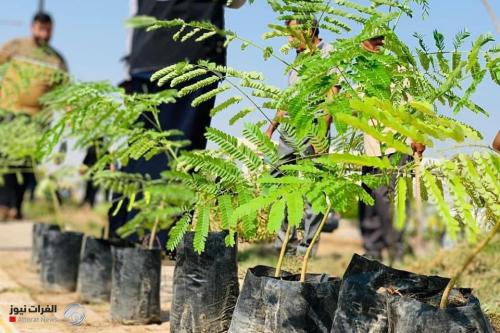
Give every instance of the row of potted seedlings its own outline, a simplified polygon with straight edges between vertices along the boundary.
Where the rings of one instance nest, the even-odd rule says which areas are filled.
[[[124,242],[113,242],[105,239],[85,236],[81,233],[61,230],[60,226],[36,222],[33,226],[32,239],[32,264],[39,272],[42,285],[47,290],[59,292],[78,292],[80,300],[85,303],[111,302],[111,319],[126,324],[141,324],[160,323],[160,288],[162,251],[158,249],[150,249]],[[203,327],[212,327],[210,331],[219,332],[226,331],[239,293],[236,260],[236,248],[227,248],[224,242],[227,232],[215,232],[210,234],[207,240],[207,250],[202,256],[195,253],[192,245],[194,233],[187,233],[178,248],[174,282],[172,309],[170,317],[172,327],[178,327],[179,331],[201,331]]]
[[[281,269],[287,242],[284,242],[277,267],[256,266],[248,270],[240,292],[238,278],[236,234],[232,231],[207,232],[202,252],[196,247],[197,230],[185,233],[176,247],[176,263],[173,280],[173,296],[170,314],[171,332],[327,332],[420,332],[457,331],[492,332],[491,326],[481,310],[479,302],[472,294],[470,289],[453,289],[449,298],[450,302],[447,308],[439,309],[439,302],[450,280],[435,276],[425,276],[397,270],[355,254],[342,278],[321,274],[309,274],[307,267],[308,260],[332,207],[328,192],[324,195],[326,207],[319,227],[306,253],[301,274],[292,274]],[[160,288],[162,249],[154,248],[155,241],[150,241],[148,247],[138,244],[84,236],[80,233],[64,231],[64,225],[35,224],[33,228],[33,264],[39,266],[42,285],[50,291],[78,291],[83,302],[111,302],[111,319],[126,324],[147,324],[160,322]],[[199,170],[191,173],[191,177],[211,177]],[[205,193],[198,192],[201,199]]]
[[[322,200],[327,203],[320,226],[305,256],[301,274],[296,275],[281,270],[286,245],[285,241],[276,268],[258,266],[248,270],[240,293],[238,280],[236,232],[239,226],[218,232],[207,232],[203,250],[199,250],[197,236],[201,235],[196,225],[201,222],[194,220],[193,232],[186,232],[176,246],[177,252],[173,283],[173,296],[170,314],[171,332],[364,332],[433,332],[436,327],[449,332],[464,330],[483,332],[492,332],[476,298],[466,289],[454,289],[449,298],[453,300],[445,310],[435,306],[449,282],[449,278],[429,277],[395,270],[378,263],[355,255],[342,279],[324,274],[308,274],[307,261],[336,198],[334,193],[327,192]],[[80,233],[64,231],[64,225],[33,225],[33,264],[39,265],[42,284],[47,289],[57,291],[78,291],[83,302],[110,301],[111,319],[126,324],[160,323],[160,286],[162,249],[154,248],[155,241],[149,242],[149,247],[138,244],[84,236]],[[220,187],[222,193],[237,198],[241,189],[236,184],[247,181],[250,188],[255,178],[234,179],[231,175],[218,174],[208,165],[204,168],[186,168],[183,176]],[[181,165],[215,159],[210,152],[184,153],[177,162]],[[207,186],[207,193],[195,186],[197,204],[205,200],[213,189]],[[267,192],[271,196],[275,193],[289,194],[290,190],[270,187]],[[158,210],[163,205],[149,202],[148,210]],[[308,183],[304,182],[300,201],[306,197]],[[152,241],[158,226],[157,220],[150,230]],[[197,212],[200,208],[195,205],[183,210]],[[207,136],[214,139],[218,131],[208,131]],[[177,170],[166,177],[178,179]],[[222,197],[218,197],[212,204],[221,205]],[[278,220],[280,226],[286,218],[283,214]],[[172,143],[168,141],[158,143],[167,147]],[[218,157],[220,164],[224,163],[224,157]],[[277,181],[264,178],[272,184]],[[301,214],[298,218],[295,224],[300,223]],[[184,221],[187,231],[190,225]]]
[[[210,232],[207,240],[206,251],[200,255],[193,250],[193,233],[187,233],[178,248],[174,280],[173,298],[170,319],[172,332],[403,332],[457,332],[461,331],[492,332],[488,321],[482,312],[478,301],[471,293],[471,289],[453,289],[448,309],[440,310],[437,305],[449,279],[433,276],[425,276],[397,270],[357,255],[354,256],[342,279],[323,274],[307,274],[302,282],[301,276],[282,271],[276,277],[276,268],[257,266],[248,270],[240,294],[238,286],[237,249],[225,246],[226,232]],[[32,264],[39,267],[43,287],[52,291],[78,291],[82,302],[111,302],[111,319],[126,324],[160,323],[160,287],[161,251],[114,244],[104,239],[85,237],[80,233],[62,231],[57,225],[35,224],[33,228]]]
[[[192,221],[194,232],[182,232],[178,243],[173,285],[173,297],[170,315],[171,332],[377,332],[415,332],[460,331],[491,332],[491,328],[480,308],[478,301],[468,289],[452,289],[449,306],[443,310],[436,306],[449,283],[449,279],[419,275],[396,270],[355,255],[342,279],[324,274],[309,274],[307,268],[308,259],[337,197],[334,192],[326,192],[321,200],[326,207],[321,224],[306,253],[301,273],[297,275],[282,271],[281,267],[287,244],[284,242],[277,268],[259,266],[249,269],[240,292],[238,279],[236,233],[241,226],[229,222],[229,230],[217,232],[200,231],[196,219],[177,222],[187,230]],[[148,247],[138,244],[84,236],[80,233],[65,231],[62,222],[55,225],[35,224],[33,228],[33,264],[39,266],[42,285],[50,291],[78,291],[83,302],[111,301],[111,319],[126,324],[160,323],[160,286],[162,249],[153,248],[156,230],[159,225],[157,220],[149,233],[153,234]],[[215,211],[229,195],[230,201],[242,196],[242,183],[255,190],[266,192],[277,204],[291,193],[291,188],[280,188],[280,181],[263,175],[256,188],[254,176],[239,178],[239,169],[218,173],[221,169],[213,168],[209,163],[220,166],[228,161],[211,151],[170,156],[181,165],[193,164],[193,166],[167,174],[166,178],[197,180],[205,187],[193,188],[197,203],[182,209],[195,217],[209,201]],[[225,147],[220,156],[233,152],[232,163],[264,163],[258,158],[247,158],[252,152],[236,143],[236,150]],[[298,173],[287,175],[303,183],[299,200],[305,200],[313,183]],[[269,220],[277,218],[278,224],[269,222],[268,230],[276,232],[285,220],[284,204],[279,215],[270,211]],[[240,219],[248,212],[243,205],[237,205],[233,215]],[[171,141],[156,141],[152,134],[145,132],[140,137],[152,135],[154,143],[170,147]],[[209,130],[206,137],[216,140],[220,132]],[[217,186],[223,195],[213,199],[213,186]],[[163,208],[155,203],[147,208],[153,211]],[[127,153],[134,149],[134,141],[130,139]],[[199,235],[204,235],[202,251],[199,247]],[[301,213],[295,215],[295,224],[301,223]],[[249,126],[246,133],[250,141],[253,127]],[[267,190],[259,186],[266,182],[272,185]],[[253,200],[266,203],[257,194]],[[206,217],[211,227],[213,221],[209,213]],[[204,168],[196,167],[197,163],[206,163]],[[237,141],[229,138],[227,142],[231,145]],[[260,164],[253,170],[261,170]],[[228,224],[223,222],[221,230]],[[294,208],[286,203],[289,210]]]

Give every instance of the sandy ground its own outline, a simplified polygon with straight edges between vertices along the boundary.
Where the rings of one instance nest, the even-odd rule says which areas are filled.
[[[21,332],[25,333],[38,332],[50,333],[89,332],[103,333],[168,332],[169,328],[168,316],[170,307],[172,266],[162,266],[162,317],[163,321],[161,325],[134,326],[126,326],[111,322],[109,312],[109,303],[101,304],[84,304],[86,319],[82,326],[72,326],[63,316],[64,310],[67,305],[79,302],[77,293],[59,293],[49,292],[41,288],[38,274],[30,264],[31,248],[31,234],[32,224],[28,222],[9,222],[0,224],[0,333]],[[361,240],[356,229],[345,222],[334,234],[323,234],[318,252],[319,257],[328,258],[360,251]],[[57,305],[57,312],[53,314],[27,314],[23,317],[40,320],[41,316],[47,322],[20,322],[20,315],[17,323],[9,323],[9,316],[12,306],[23,307],[25,304],[28,308],[32,305]]]
[[[169,332],[168,316],[169,306],[168,302],[163,302],[162,311],[163,323],[159,325],[137,326],[125,326],[111,322],[109,314],[109,303],[103,304],[84,304],[86,319],[82,326],[74,326],[64,319],[64,310],[67,305],[79,302],[77,293],[56,293],[43,290],[40,283],[38,273],[30,266],[31,246],[31,232],[32,224],[28,222],[0,223],[0,333],[20,332],[27,333],[35,332],[48,333],[88,332],[111,333],[160,332]],[[22,307],[26,304],[28,308],[32,305],[57,305],[57,312],[53,314],[27,314],[17,317],[18,323],[9,323],[10,306]],[[42,317],[45,322],[18,322],[27,319],[40,321]],[[165,274],[171,272],[172,267],[163,266]]]

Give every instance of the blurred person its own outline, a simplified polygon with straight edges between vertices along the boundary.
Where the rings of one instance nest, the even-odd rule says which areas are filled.
[[[34,15],[31,25],[31,36],[24,38],[17,38],[8,42],[0,48],[0,65],[13,64],[6,71],[0,87],[0,108],[13,113],[22,113],[31,116],[42,110],[38,100],[41,96],[54,88],[58,81],[53,81],[56,72],[67,72],[68,69],[64,57],[49,44],[53,34],[54,23],[50,15],[42,11]],[[33,172],[24,172],[21,174],[23,179],[19,179],[15,173],[3,175],[4,181],[0,189],[0,219],[22,219],[22,203],[26,189],[35,187],[35,180]],[[23,70],[31,73],[33,77],[28,79],[26,86],[17,85],[17,90],[7,88],[9,83],[20,80]],[[9,116],[5,116],[1,121],[7,121]]]
[[[374,200],[374,205],[370,206],[360,200],[359,204],[360,226],[365,252],[365,256],[378,260],[382,260],[382,254],[383,250],[388,250],[391,261],[402,259],[403,253],[403,232],[395,229],[393,225],[393,211],[389,196],[390,193],[394,193],[395,185],[396,187],[397,176],[393,174],[388,185],[383,185],[375,189],[371,189],[366,184],[362,184],[365,191],[371,195]],[[383,151],[380,142],[368,134],[364,134],[364,152],[366,156],[379,157],[386,156],[391,160],[403,165],[411,161],[412,156],[397,154],[395,150],[390,148]],[[367,52],[379,53],[385,42],[385,36],[375,36],[362,42],[360,47]],[[426,147],[422,144],[411,142],[411,147],[414,153],[421,159]],[[375,174],[382,174],[382,170],[372,167],[362,167],[362,175]],[[363,61],[360,56],[358,63]],[[369,125],[376,126],[373,122]]]
[[[167,85],[160,88],[156,82],[151,82],[150,78],[153,73],[165,67],[184,61],[195,63],[200,60],[207,60],[220,65],[226,65],[226,49],[224,45],[225,37],[216,35],[201,42],[190,40],[185,42],[175,41],[172,36],[177,32],[178,28],[167,28],[149,32],[144,29],[134,29],[129,39],[129,51],[126,61],[128,68],[129,81],[121,84],[128,93],[154,93],[171,88]],[[131,10],[134,15],[142,15],[151,16],[161,20],[183,19],[187,22],[194,21],[207,21],[224,30],[225,7],[238,9],[245,4],[246,0],[223,1],[219,0],[172,0],[168,1],[150,0],[131,0]],[[207,141],[204,135],[211,122],[210,111],[214,106],[215,97],[195,108],[191,106],[191,102],[197,97],[215,88],[217,84],[213,84],[177,100],[171,104],[160,105],[158,116],[162,131],[175,129],[183,131],[184,135],[181,139],[188,139],[191,143],[187,149],[205,149]],[[159,179],[162,171],[168,170],[168,160],[164,153],[149,159],[131,160],[121,171],[132,173],[149,174],[152,179]],[[135,215],[137,211],[127,212],[126,204],[122,205],[117,214],[113,215],[120,194],[116,192],[113,196],[114,203],[109,212],[110,227],[111,235],[116,237],[116,229],[123,225]],[[140,120],[147,129],[156,129],[156,125],[152,123],[148,114],[144,114]],[[165,233],[159,235],[162,245],[166,240]],[[195,83],[191,81],[185,85]]]
[[[290,20],[286,22],[288,27],[300,27],[289,39],[289,44],[295,48],[298,56],[308,48],[308,44],[315,50],[319,51],[323,57],[327,57],[333,50],[332,46],[324,41],[319,37],[320,31],[317,20],[314,19],[310,22],[299,20]],[[306,203],[303,217],[300,228],[304,230],[304,234],[303,239],[299,240],[297,236],[297,232],[296,228],[292,228],[287,246],[287,252],[299,255],[304,255],[320,225],[323,215],[313,213],[310,204]],[[279,141],[278,152],[282,164],[293,164],[298,155],[293,146],[289,144],[284,136],[280,135]],[[265,133],[267,137],[271,138],[279,126],[280,120],[287,116],[287,112],[283,110],[279,110],[271,123]],[[287,229],[289,224],[285,221],[282,225],[274,244],[274,248],[279,251],[284,243]],[[300,78],[297,70],[291,70],[288,75],[288,85],[294,85]],[[315,121],[325,121],[327,130],[326,136],[329,137],[330,129],[332,118],[329,114],[319,120],[315,118]],[[333,86],[325,98],[331,98],[340,91],[340,86]],[[307,146],[305,154],[309,155],[313,155],[317,153],[313,145],[306,143]],[[338,224],[338,216],[333,212],[329,214],[329,224]],[[315,253],[319,242],[319,240],[313,248]],[[278,171],[275,176],[279,177],[281,175]],[[309,23],[310,27],[304,28]],[[301,29],[310,31],[299,31]]]

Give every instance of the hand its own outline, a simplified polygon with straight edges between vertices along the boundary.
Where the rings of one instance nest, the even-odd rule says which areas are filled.
[[[230,8],[237,9],[241,7],[245,4],[246,0],[231,0],[227,2],[227,6]]]
[[[421,158],[423,154],[426,149],[426,147],[425,145],[420,143],[412,142],[411,147],[415,155],[415,152]]]
[[[88,166],[87,166],[83,164],[83,166],[82,164],[79,168],[79,174],[83,176],[88,170],[89,169]]]

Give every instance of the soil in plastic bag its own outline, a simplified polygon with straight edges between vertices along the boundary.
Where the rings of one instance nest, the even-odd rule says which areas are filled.
[[[305,283],[300,283],[300,275],[292,275],[286,272],[282,272],[281,278],[274,278],[275,269],[264,266],[258,266],[248,270],[245,279],[242,291],[238,301],[229,332],[234,333],[244,332],[283,333],[287,332],[298,333],[329,333],[331,328],[334,314],[336,309],[339,290],[341,281],[337,278],[332,278],[327,275],[307,274]]]
[[[38,270],[40,269],[43,238],[44,233],[49,230],[60,230],[60,227],[58,225],[54,225],[41,223],[34,223],[32,231],[32,247],[31,264]]]
[[[228,232],[212,232],[208,235],[204,252],[199,256],[193,249],[194,233],[190,232],[186,234],[177,248],[176,262],[173,285],[173,298],[170,316],[170,333],[195,333],[208,332],[212,333],[227,332],[238,296],[239,290],[237,268],[237,247],[229,248],[225,246],[225,238]]]
[[[449,303],[447,308],[443,310],[439,308],[442,292],[433,296],[424,298],[418,299],[413,296],[393,297],[388,297],[388,315],[389,333],[403,332],[408,333],[459,333],[463,332],[494,333],[488,320],[482,311],[478,299],[471,294],[471,289],[453,289],[449,297]]]
[[[141,324],[160,323],[160,292],[161,270],[161,251],[130,247],[122,247],[112,246],[112,278],[111,301],[111,316],[112,320],[125,324]]]
[[[433,307],[436,311],[436,306],[417,301],[424,300],[438,299],[448,283],[449,279],[436,276],[430,276],[420,275],[387,267],[379,262],[367,259],[355,254],[344,275],[339,295],[338,305],[331,333],[382,332],[389,332],[389,322],[395,327],[391,332],[422,332],[420,331],[411,331],[409,327],[415,328],[418,323],[428,319],[431,315],[428,306]],[[414,307],[411,312],[409,306],[406,311],[399,307],[397,310],[388,311],[389,303],[406,301]],[[449,309],[438,315],[439,310],[431,314],[444,320],[446,316],[446,312],[455,313],[464,320],[466,320],[466,316],[458,315],[461,308]],[[394,321],[402,317],[414,319],[408,322],[410,326],[397,326]],[[425,318],[420,316],[426,311],[429,317]],[[460,332],[469,332],[461,325]],[[449,332],[443,329],[438,332]],[[393,316],[399,312],[398,316]]]
[[[43,237],[41,263],[41,281],[44,288],[54,291],[76,291],[80,254],[83,234],[75,232],[62,232],[55,230],[49,230],[44,233]]]
[[[109,241],[102,239],[97,239],[93,237],[86,237],[83,242],[79,270],[77,290],[80,296],[81,302],[98,302],[109,301],[111,292],[111,282],[112,264],[111,245]]]

